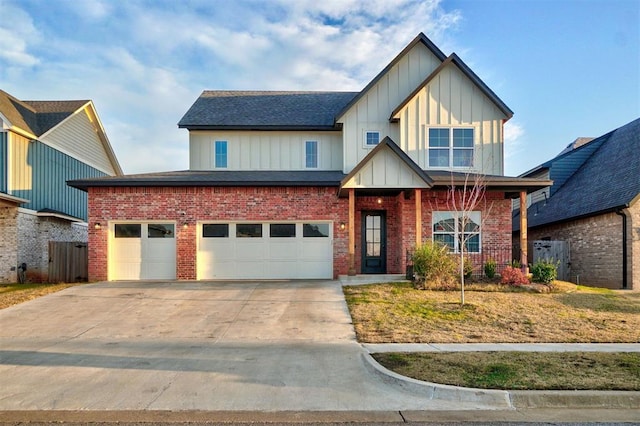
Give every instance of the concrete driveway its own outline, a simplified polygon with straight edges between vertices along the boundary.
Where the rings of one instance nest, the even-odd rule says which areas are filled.
[[[334,281],[298,281],[294,282],[171,282],[101,283],[79,286],[0,311],[0,410],[257,410],[261,411],[412,410],[488,408],[427,398],[390,385],[367,370],[362,359],[363,348],[357,343],[339,283]]]

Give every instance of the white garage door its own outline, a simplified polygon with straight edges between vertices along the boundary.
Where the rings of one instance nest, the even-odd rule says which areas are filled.
[[[331,279],[333,274],[332,224],[328,222],[282,223],[255,223],[204,223],[199,225],[198,266],[198,279],[291,279],[316,278]]]
[[[172,279],[176,279],[176,253],[175,224],[171,223],[115,223],[110,226],[109,280]]]

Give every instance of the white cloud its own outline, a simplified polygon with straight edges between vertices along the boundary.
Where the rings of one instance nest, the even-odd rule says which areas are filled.
[[[93,99],[110,140],[126,174],[188,168],[188,133],[176,124],[203,89],[360,90],[419,32],[424,32],[438,44],[459,20],[459,12],[445,13],[437,0],[345,0],[325,1],[309,0],[257,2],[248,1],[226,2],[192,1],[184,3],[131,1],[123,2],[84,1],[70,2],[53,0],[48,2],[57,14],[56,20],[39,25],[45,18],[37,3],[16,3],[11,14],[19,17],[22,33],[8,32],[16,37],[10,54],[13,65],[32,66],[40,60],[31,52],[39,50],[47,53],[41,60],[42,65],[28,73],[12,73],[10,81],[1,82],[6,90],[21,98],[42,99]],[[67,30],[71,22],[76,22],[82,33]],[[0,56],[0,65],[10,60]],[[97,20],[110,25],[94,24]]]
[[[0,65],[5,61],[5,66],[10,67],[14,66],[23,67],[30,67],[39,63],[39,61],[35,55],[29,52],[29,44],[35,42],[40,39],[40,35],[34,24],[30,16],[21,9],[14,7],[8,3],[0,1],[0,38],[2,46],[0,50]]]

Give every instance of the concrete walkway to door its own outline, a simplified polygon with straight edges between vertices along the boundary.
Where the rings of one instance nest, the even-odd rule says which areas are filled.
[[[0,410],[256,410],[260,411],[437,410],[492,408],[476,401],[466,402],[432,399],[387,383],[382,377],[371,373],[363,360],[364,349],[357,343],[339,282],[333,281],[279,282],[135,282],[101,283],[78,286],[0,311]]]

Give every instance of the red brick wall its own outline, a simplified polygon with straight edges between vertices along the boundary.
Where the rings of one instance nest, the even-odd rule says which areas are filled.
[[[89,277],[91,281],[108,279],[108,222],[115,220],[173,220],[177,222],[176,232],[177,254],[177,278],[181,280],[196,280],[196,222],[206,220],[254,220],[258,221],[281,220],[326,220],[334,222],[334,277],[348,273],[348,229],[339,230],[340,223],[348,224],[348,198],[338,198],[336,188],[290,187],[257,188],[235,187],[214,188],[210,187],[149,187],[115,188],[89,188]],[[415,194],[402,192],[398,195],[381,197],[382,203],[377,203],[378,197],[357,195],[355,224],[356,236],[356,271],[360,273],[361,251],[361,212],[367,210],[382,210],[386,212],[387,226],[387,273],[404,273],[406,268],[406,252],[413,249],[415,244]],[[483,246],[489,244],[511,246],[511,206],[509,200],[503,200],[503,193],[488,193],[486,206],[483,211],[484,228],[482,232]],[[431,240],[431,210],[449,210],[446,192],[423,191],[422,199],[423,241]],[[95,222],[101,223],[101,229],[95,230]]]
[[[177,221],[177,278],[181,280],[196,279],[196,222],[203,220],[329,220],[334,221],[334,274],[347,274],[347,249],[348,231],[338,229],[341,222],[348,223],[348,200],[336,198],[337,188],[287,187],[262,188],[162,187],[147,187],[115,188],[89,188],[89,280],[107,280],[108,233],[106,224],[111,220],[148,220],[152,219],[173,220]],[[100,222],[102,226],[100,230],[93,229],[96,222]],[[187,228],[181,226],[186,222]]]

